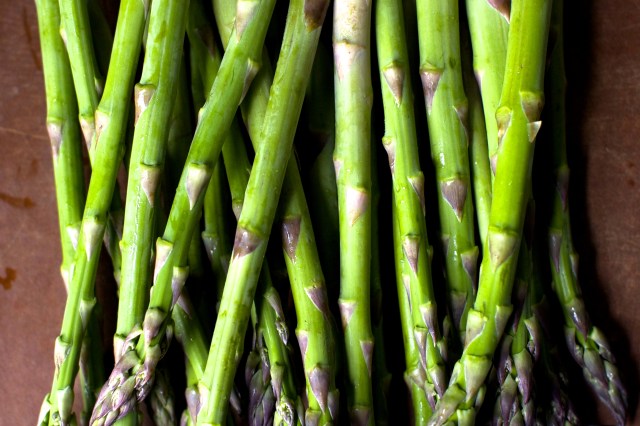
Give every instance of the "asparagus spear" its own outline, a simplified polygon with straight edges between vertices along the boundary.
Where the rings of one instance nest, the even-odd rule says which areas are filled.
[[[151,298],[143,323],[143,332],[131,336],[125,360],[115,366],[109,383],[102,391],[106,393],[125,393],[123,400],[128,401],[135,393],[138,400],[145,398],[153,378],[153,372],[171,337],[168,328],[168,317],[180,294],[187,274],[186,264],[189,244],[200,215],[206,185],[218,156],[224,136],[234,115],[235,108],[228,105],[238,105],[243,92],[251,82],[258,65],[256,60],[274,4],[274,0],[259,0],[240,10],[230,48],[225,55],[207,102],[200,112],[200,118],[175,196],[163,237],[156,242],[156,260]],[[119,377],[123,374],[135,378],[134,386],[122,388]]]
[[[427,398],[425,390],[426,374],[421,362],[421,354],[413,333],[414,327],[411,312],[410,292],[405,285],[410,279],[412,272],[410,265],[402,248],[402,238],[398,218],[398,209],[394,200],[392,208],[393,220],[393,231],[395,266],[397,292],[399,301],[406,367],[404,379],[410,393],[412,413],[412,424],[419,425],[426,424],[432,413],[432,403]]]
[[[289,160],[295,127],[299,116],[304,92],[327,6],[325,1],[311,2],[293,1],[290,6],[279,62],[261,133],[262,144],[258,148],[238,225],[232,258],[223,295],[220,312],[214,333],[205,376],[199,387],[203,400],[203,408],[198,417],[198,424],[220,423],[225,411],[225,405],[236,366],[235,355],[241,343],[238,338],[246,327],[250,302],[253,298],[258,272],[265,254],[268,237],[275,213],[286,165]],[[314,366],[311,376],[313,389],[323,389],[326,397],[329,384],[328,375],[322,366]]]
[[[335,386],[336,363],[334,349],[334,335],[332,319],[328,309],[325,281],[320,263],[308,209],[303,191],[299,172],[293,157],[289,161],[284,179],[279,211],[279,216],[283,218],[282,223],[283,249],[291,285],[298,322],[296,332],[300,346],[304,348],[303,359],[306,379],[307,399],[309,403],[307,417],[313,420],[320,416],[320,422],[326,422],[337,414],[338,392]],[[273,79],[266,52],[263,52],[263,66],[241,107],[244,119],[256,151],[266,142],[260,134],[269,100],[269,90]],[[227,26],[230,21],[230,2],[222,2],[214,1],[214,8],[223,45],[230,32]]]
[[[507,42],[509,31],[509,23],[511,12],[511,0],[466,0],[467,14],[473,49],[473,65],[477,82],[481,92],[488,146],[493,174],[490,178],[493,180],[495,173],[495,162],[497,158],[499,135],[498,125],[496,121],[495,114],[500,102],[505,72],[507,49]]]
[[[51,145],[60,232],[62,259],[60,271],[66,287],[68,288],[75,252],[84,201],[84,181],[82,171],[81,134],[77,116],[78,112],[70,66],[63,42],[58,31],[60,16],[57,2],[43,0],[36,3],[38,15],[47,105],[47,127]],[[96,316],[92,316],[88,332],[83,341],[81,360],[81,385],[83,400],[83,414],[95,401],[95,390],[103,378],[101,350],[96,344],[100,339]],[[38,424],[48,424],[50,398],[47,396],[43,405],[43,415]]]
[[[462,424],[472,420],[478,393],[491,367],[491,360],[512,310],[511,296],[518,255],[517,249],[522,235],[525,209],[530,181],[534,142],[541,123],[540,114],[543,103],[543,73],[551,5],[548,0],[515,0],[512,4],[511,21],[504,86],[500,106],[496,114],[500,131],[500,140],[487,239],[484,249],[478,292],[473,308],[469,313],[466,332],[466,345],[461,358],[455,365],[449,386],[443,397],[438,403],[430,424],[443,424],[455,415]]]
[[[492,177],[490,169],[486,128],[484,119],[485,115],[483,110],[482,101],[477,81],[473,78],[471,62],[471,47],[465,37],[462,43],[462,56],[463,82],[469,105],[468,120],[469,160],[471,167],[471,173],[474,198],[474,203],[478,229],[481,245],[485,246],[488,227],[492,193]]]
[[[399,2],[392,0],[380,0],[376,6],[376,31],[378,43],[378,58],[386,128],[383,143],[388,155],[393,180],[394,204],[399,230],[400,245],[402,249],[404,269],[397,262],[395,268],[404,270],[402,276],[409,298],[411,319],[402,319],[408,323],[419,355],[419,363],[408,362],[416,360],[413,353],[407,353],[407,369],[406,376],[425,392],[431,409],[435,406],[435,399],[444,392],[445,380],[444,362],[445,344],[439,331],[436,302],[431,279],[430,250],[425,221],[424,178],[419,162],[408,55],[404,38],[404,20]],[[405,351],[412,347],[405,344]]]
[[[79,343],[83,334],[83,319],[89,318],[94,304],[93,287],[100,249],[100,242],[106,222],[106,215],[112,198],[117,168],[121,157],[120,140],[128,103],[129,92],[131,88],[140,45],[140,40],[144,19],[144,7],[139,1],[126,1],[121,4],[121,20],[116,30],[112,60],[113,72],[108,75],[104,94],[97,112],[100,131],[95,135],[97,142],[92,145],[96,161],[94,167],[83,215],[83,223],[80,227],[74,268],[69,287],[70,291],[65,311],[61,334],[56,341],[55,358],[56,369],[52,391],[51,420],[66,423],[70,420],[73,397],[72,383],[76,373],[79,353]]]
[[[478,252],[474,239],[473,201],[471,196],[470,173],[468,154],[468,105],[462,82],[461,63],[457,1],[422,0],[417,2],[418,26],[420,50],[420,71],[426,106],[432,157],[439,186],[438,199],[441,233],[446,260],[445,265],[448,294],[454,329],[461,334],[460,342],[464,341],[467,314],[473,301]]]
[[[555,174],[554,188],[548,188],[548,194],[553,193],[553,203],[548,235],[550,259],[554,290],[564,310],[566,340],[572,356],[582,369],[586,380],[601,400],[609,407],[619,425],[625,423],[627,406],[625,390],[617,370],[611,348],[604,333],[591,323],[582,296],[578,278],[578,255],[573,247],[568,199],[569,172],[566,151],[565,116],[565,91],[564,54],[562,30],[562,0],[556,0],[553,12],[553,28],[556,42],[550,51],[549,79],[548,86],[550,115],[549,115],[552,143],[551,167]]]
[[[93,45],[87,2],[82,0],[60,0],[59,3],[61,20],[60,25],[60,32],[67,48],[78,102],[80,123],[86,144],[89,149],[95,132],[95,123],[94,116],[99,100],[99,92],[102,92],[102,83],[97,68],[97,61]]]
[[[175,404],[173,390],[170,379],[168,365],[161,365],[156,372],[156,378],[150,396],[151,415],[153,420],[156,425],[172,425],[176,424]]]
[[[339,303],[344,333],[348,378],[348,401],[352,422],[363,425],[374,424],[374,412],[371,382],[372,363],[374,342],[371,330],[370,307],[371,215],[371,110],[373,98],[370,69],[370,35],[371,3],[364,1],[338,0],[334,6],[333,36],[334,56],[334,81],[336,124],[334,159],[338,197],[340,242],[340,294]]]

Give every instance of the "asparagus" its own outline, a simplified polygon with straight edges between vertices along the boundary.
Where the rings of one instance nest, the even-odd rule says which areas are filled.
[[[290,156],[295,127],[300,113],[302,98],[315,52],[321,27],[328,3],[323,1],[305,3],[294,1],[290,6],[279,63],[274,80],[261,134],[262,143],[258,149],[247,188],[244,205],[239,218],[234,248],[206,370],[199,387],[204,404],[198,418],[198,424],[220,423],[223,417],[236,364],[235,355],[241,343],[238,338],[246,327],[250,302],[253,298],[258,272],[261,267],[284,176],[285,166]],[[312,373],[312,389],[329,387],[329,381],[321,366],[316,366]]]
[[[565,116],[565,93],[564,54],[562,30],[562,1],[556,0],[553,12],[553,30],[556,42],[550,50],[549,78],[548,85],[552,150],[550,167],[554,170],[554,186],[546,191],[553,196],[551,219],[548,232],[550,261],[553,281],[553,288],[562,306],[565,319],[565,335],[567,344],[574,359],[583,370],[584,377],[598,396],[609,408],[619,425],[625,423],[627,406],[625,390],[615,364],[615,359],[605,334],[591,322],[583,300],[578,279],[578,255],[573,247],[568,199],[569,172],[566,151]]]
[[[533,265],[530,242],[524,242],[526,236],[521,245],[518,260],[516,280],[514,287],[515,309],[511,324],[502,339],[498,361],[496,368],[497,372],[499,389],[495,405],[495,416],[494,421],[498,424],[533,424],[535,419],[534,390],[533,372],[540,350],[540,329],[533,311],[532,271]]]
[[[485,116],[477,81],[473,77],[470,61],[470,47],[467,43],[463,43],[463,56],[462,60],[463,74],[463,82],[469,105],[468,120],[469,160],[471,167],[471,171],[477,227],[480,239],[481,245],[485,246],[488,227],[492,193],[492,177],[490,169],[486,128],[484,120]]]
[[[99,94],[102,90],[100,78],[97,68],[97,59],[94,51],[87,2],[82,0],[59,0],[60,12],[60,32],[67,48],[78,102],[80,125],[89,151],[95,130],[95,123],[94,116],[99,100]]]
[[[405,283],[409,281],[412,271],[402,248],[402,238],[398,218],[399,214],[395,201],[392,207],[395,268],[397,292],[400,308],[401,325],[403,337],[406,368],[404,379],[410,393],[412,413],[412,424],[419,425],[426,424],[432,413],[432,402],[428,401],[424,386],[426,375],[421,363],[421,355],[413,331],[414,327],[411,312],[410,292],[407,288]]]
[[[156,242],[156,260],[151,298],[143,323],[143,331],[132,335],[126,353],[115,367],[109,382],[102,391],[106,394],[124,394],[123,401],[133,401],[134,393],[139,401],[145,398],[153,378],[153,372],[171,338],[168,317],[180,294],[187,275],[186,264],[189,244],[201,212],[205,189],[221,148],[221,144],[234,114],[235,108],[228,105],[239,105],[243,91],[249,86],[258,66],[257,53],[265,34],[268,21],[274,7],[274,0],[264,0],[246,5],[246,9],[240,10],[231,46],[224,58],[208,99],[200,113],[200,118],[175,196],[163,236]],[[119,377],[123,373],[135,379],[135,385],[122,388]]]
[[[121,3],[121,21],[116,30],[112,64],[114,71],[108,75],[104,95],[96,113],[99,119],[100,131],[94,136],[98,142],[92,144],[95,162],[83,216],[83,224],[79,227],[77,248],[72,277],[70,278],[69,295],[64,315],[61,335],[56,339],[55,354],[56,371],[52,388],[50,421],[65,423],[70,422],[73,398],[73,390],[72,385],[77,369],[80,346],[85,322],[90,316],[94,304],[93,287],[100,249],[99,242],[103,234],[108,208],[112,198],[118,164],[121,157],[119,150],[122,125],[125,117],[128,97],[136,65],[140,39],[136,39],[136,28],[141,33],[144,16],[144,6],[137,1]]]
[[[81,220],[84,201],[84,183],[82,171],[81,136],[79,124],[76,117],[78,113],[70,66],[62,39],[58,31],[60,18],[57,2],[43,0],[36,3],[38,15],[47,106],[47,128],[51,145],[61,245],[62,259],[60,270],[65,286],[68,288],[75,252],[79,224]],[[92,317],[89,331],[83,342],[81,367],[81,384],[84,410],[95,401],[94,390],[103,375],[100,349],[96,350],[95,343],[99,341],[96,318]],[[43,418],[39,419],[38,424],[48,424],[50,397],[46,396],[43,406]]]
[[[380,0],[376,6],[376,31],[378,43],[378,58],[386,127],[383,143],[388,154],[393,182],[394,204],[399,230],[400,245],[403,255],[403,278],[410,304],[411,318],[402,320],[412,324],[410,329],[418,351],[420,364],[407,363],[407,376],[425,391],[432,409],[435,404],[435,399],[444,392],[445,380],[444,359],[446,348],[438,327],[437,307],[431,279],[430,249],[425,221],[424,176],[420,169],[409,67],[408,54],[405,47],[404,32],[396,30],[404,27],[404,19],[399,2],[392,0]],[[395,269],[401,269],[397,261]],[[406,357],[414,357],[409,352]]]
[[[491,176],[492,182],[495,174],[495,162],[497,158],[498,146],[500,135],[495,113],[500,103],[506,64],[507,44],[511,11],[511,0],[466,0],[467,14],[473,49],[473,67],[475,72],[477,83],[481,91],[487,137],[488,149],[491,161],[491,168],[493,172]]]
[[[540,126],[540,114],[543,103],[543,73],[551,5],[547,0],[517,0],[512,3],[511,20],[504,87],[496,117],[500,131],[500,140],[487,239],[484,247],[478,292],[474,306],[468,316],[464,351],[460,360],[456,363],[448,389],[438,404],[429,424],[443,424],[455,415],[462,424],[472,421],[479,391],[491,367],[491,359],[511,313],[511,294],[517,262],[519,244],[521,239],[530,179],[535,137]]]
[[[326,278],[330,298],[337,297],[339,290],[339,235],[338,202],[335,171],[333,164],[333,153],[335,146],[335,125],[334,92],[326,89],[333,86],[333,62],[331,54],[326,47],[320,44],[316,56],[305,100],[307,111],[308,135],[304,143],[312,144],[319,152],[308,169],[308,176],[306,180],[310,183],[305,188],[309,206],[310,217],[315,235],[317,235],[320,262]]]
[[[339,304],[344,332],[349,387],[347,396],[352,422],[363,425],[374,423],[374,412],[371,382],[372,363],[374,342],[371,330],[370,293],[371,229],[371,163],[370,142],[371,110],[373,98],[370,69],[370,35],[371,3],[364,1],[338,0],[334,6],[333,34],[335,107],[336,121],[334,160],[336,174],[339,215],[340,255],[340,293]]]
[[[176,416],[174,406],[175,405],[173,391],[170,380],[168,366],[162,365],[156,372],[156,378],[150,396],[151,415],[156,425],[172,425],[176,424]]]
[[[283,218],[282,225],[283,249],[291,285],[298,321],[296,333],[300,347],[304,349],[303,358],[306,380],[307,399],[309,406],[306,417],[314,421],[320,415],[320,422],[326,422],[337,414],[338,392],[335,386],[336,363],[334,351],[334,334],[331,316],[329,312],[323,274],[319,259],[308,209],[303,191],[299,172],[294,158],[290,158],[285,175],[279,211],[279,216]],[[268,104],[272,75],[268,63],[266,51],[263,55],[263,65],[242,106],[243,117],[257,152],[266,141],[260,134]],[[229,39],[230,2],[214,2],[218,26],[223,44]]]
[[[458,17],[458,2],[454,0],[444,1],[423,0],[417,2],[418,27],[420,50],[420,71],[426,107],[432,157],[438,183],[438,200],[441,234],[446,261],[445,266],[449,303],[452,315],[454,330],[461,334],[460,341],[463,342],[467,315],[473,301],[478,252],[474,239],[473,197],[467,195],[471,193],[468,151],[468,104],[464,92],[462,81]]]

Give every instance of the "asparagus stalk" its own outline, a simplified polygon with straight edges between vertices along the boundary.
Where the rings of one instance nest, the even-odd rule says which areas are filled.
[[[480,241],[483,247],[486,242],[486,236],[488,228],[492,194],[492,177],[490,168],[486,128],[484,119],[485,115],[483,110],[482,101],[477,81],[474,80],[470,60],[471,60],[470,45],[463,43],[463,56],[462,61],[464,86],[468,101],[468,122],[469,158],[474,198],[474,204]]]
[[[445,261],[446,281],[454,329],[461,334],[460,341],[463,342],[467,315],[473,301],[478,251],[474,238],[473,200],[471,196],[470,173],[468,154],[468,105],[462,82],[458,10],[458,2],[454,0],[443,1],[431,0],[417,1],[418,26],[420,50],[420,72],[426,106],[432,157],[438,182],[438,204]]]
[[[371,3],[364,1],[338,0],[334,6],[333,36],[334,56],[334,78],[336,125],[334,159],[338,197],[340,242],[340,294],[339,303],[344,333],[348,378],[348,401],[352,422],[363,425],[374,424],[374,412],[371,379],[374,339],[371,331],[370,292],[371,231],[371,122],[372,90],[370,68],[370,37]]]
[[[438,403],[430,424],[443,424],[455,415],[460,423],[472,420],[478,393],[491,367],[491,360],[512,310],[511,295],[524,219],[530,181],[534,142],[541,123],[540,118],[543,102],[543,73],[551,5],[548,0],[515,0],[512,4],[511,21],[504,86],[500,106],[496,114],[500,131],[500,140],[487,239],[484,249],[478,292],[474,306],[470,311],[467,322],[465,346],[461,359],[455,365],[449,386],[443,397]]]
[[[54,359],[56,366],[52,388],[51,421],[65,423],[70,422],[73,399],[72,383],[77,371],[79,353],[85,320],[89,318],[94,304],[93,288],[100,249],[100,240],[103,235],[107,212],[112,198],[117,170],[121,157],[120,141],[128,104],[128,99],[137,62],[144,19],[144,6],[138,1],[124,1],[121,5],[121,20],[116,30],[112,60],[113,72],[108,75],[104,95],[96,113],[98,117],[100,131],[95,135],[97,143],[92,144],[96,161],[94,166],[83,217],[83,222],[78,233],[78,241],[73,273],[70,280],[70,290],[64,316],[61,335],[56,339]]]
[[[187,274],[186,264],[189,245],[200,216],[205,189],[220,151],[222,142],[236,109],[228,106],[239,104],[243,92],[251,82],[258,65],[256,60],[274,4],[274,0],[265,0],[248,4],[246,9],[241,9],[236,22],[235,35],[231,37],[232,43],[223,60],[207,102],[200,112],[200,118],[175,196],[163,237],[158,240],[156,246],[156,261],[151,298],[143,323],[143,332],[131,336],[131,344],[127,347],[126,362],[116,364],[109,383],[102,392],[118,392],[127,394],[122,400],[129,400],[135,392],[138,401],[145,398],[153,378],[153,371],[171,337],[168,328],[168,317],[180,294]],[[121,388],[119,376],[124,373],[135,378],[135,385],[127,388]]]
[[[244,205],[239,219],[231,262],[205,373],[205,378],[200,384],[200,391],[203,398],[203,407],[198,419],[198,424],[219,424],[224,415],[226,402],[236,366],[235,355],[241,343],[238,338],[246,328],[249,306],[254,294],[257,278],[266,249],[268,237],[274,218],[286,166],[290,156],[295,127],[300,114],[302,99],[310,71],[327,5],[325,1],[311,2],[293,1],[290,6],[279,62],[272,88],[261,134],[262,143],[258,149],[247,188]],[[312,388],[326,390],[329,386],[328,376],[322,366],[316,366],[312,371]]]
[[[309,210],[314,232],[317,237],[319,255],[328,286],[335,285],[327,289],[331,300],[338,297],[339,269],[339,232],[338,201],[335,172],[333,161],[333,153],[335,146],[335,125],[334,92],[326,89],[333,86],[333,60],[329,50],[321,43],[318,48],[305,101],[305,108],[307,109],[308,137],[303,139],[303,144],[312,144],[319,152],[308,169],[308,175],[304,182],[310,182],[305,187],[305,193],[308,199]]]
[[[426,378],[425,370],[421,362],[421,354],[413,333],[414,327],[411,312],[410,292],[405,284],[409,282],[412,271],[402,247],[402,238],[398,218],[399,214],[395,199],[392,207],[393,221],[393,231],[395,266],[397,292],[400,308],[401,325],[403,337],[406,368],[404,379],[410,393],[412,413],[412,424],[419,425],[426,424],[432,413],[432,403],[428,400],[424,385]]]
[[[303,355],[308,405],[307,418],[313,420],[318,419],[324,423],[337,415],[338,392],[335,386],[336,363],[335,356],[333,322],[329,312],[324,277],[320,263],[308,209],[303,191],[299,172],[294,159],[290,157],[284,179],[279,216],[283,217],[282,224],[283,248],[298,320],[296,333],[300,347],[304,348]],[[242,107],[243,116],[256,151],[260,151],[260,147],[267,141],[260,135],[269,100],[269,92],[273,79],[265,51],[263,57],[263,66],[250,90]],[[214,1],[214,7],[219,30],[223,44],[228,40],[230,16],[230,2],[222,2]]]
[[[59,3],[61,20],[60,25],[60,32],[67,48],[78,102],[80,123],[86,144],[89,149],[95,132],[95,123],[94,116],[99,100],[99,94],[102,90],[100,78],[97,68],[97,61],[93,44],[87,2],[83,0],[60,0]]]
[[[497,158],[499,136],[499,131],[495,116],[496,111],[500,103],[506,64],[507,44],[511,11],[511,0],[466,0],[467,15],[473,49],[473,65],[477,82],[481,92],[488,146],[493,174],[490,178],[493,180],[495,173],[495,162]]]
[[[420,169],[408,56],[404,35],[404,17],[399,2],[392,0],[380,0],[376,6],[376,31],[378,43],[378,58],[386,128],[383,143],[388,155],[393,180],[394,204],[399,230],[400,245],[403,255],[403,269],[396,260],[396,268],[403,270],[402,276],[409,298],[411,318],[402,321],[410,321],[410,328],[419,356],[419,364],[408,360],[415,361],[414,353],[407,353],[407,371],[405,375],[426,393],[431,409],[435,406],[435,399],[444,392],[445,380],[444,362],[445,344],[439,330],[436,302],[431,279],[430,249],[425,221],[424,176]],[[410,349],[405,342],[405,350]]]
[[[151,415],[153,420],[156,425],[176,425],[175,404],[173,390],[171,385],[168,366],[162,364],[156,372],[156,378],[150,396]]]
[[[60,232],[62,259],[60,271],[66,287],[68,286],[73,265],[79,225],[81,221],[84,201],[84,181],[82,171],[81,134],[77,116],[78,112],[70,66],[63,42],[58,31],[60,16],[57,2],[43,0],[36,3],[38,15],[47,105],[47,128],[51,145]],[[100,339],[96,318],[92,316],[88,332],[83,342],[81,361],[81,384],[84,411],[95,402],[95,390],[103,378],[101,349],[95,345]],[[39,420],[39,424],[48,424],[50,398],[47,396],[43,405],[43,418]]]
[[[565,337],[572,356],[582,369],[586,380],[598,396],[609,408],[619,425],[625,423],[627,406],[625,390],[617,370],[611,348],[604,333],[591,322],[583,300],[578,279],[578,255],[573,246],[568,198],[569,172],[566,150],[565,115],[565,97],[566,89],[564,67],[564,55],[562,29],[562,0],[556,0],[553,12],[553,28],[556,42],[550,51],[549,79],[548,85],[552,147],[551,167],[555,174],[554,188],[548,188],[548,194],[554,193],[549,234],[549,251],[554,290],[562,306],[565,319]]]

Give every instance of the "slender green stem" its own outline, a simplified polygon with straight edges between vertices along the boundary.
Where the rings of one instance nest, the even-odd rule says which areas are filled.
[[[306,348],[303,354],[307,394],[309,405],[306,417],[313,420],[319,417],[322,423],[329,421],[337,413],[338,392],[335,386],[336,362],[334,342],[334,332],[332,318],[329,312],[323,272],[320,263],[308,209],[302,187],[300,174],[293,156],[289,161],[285,175],[279,209],[279,215],[282,219],[282,229],[283,248],[298,320],[296,332],[300,346]],[[269,100],[269,91],[274,77],[269,67],[268,56],[264,50],[262,70],[258,74],[242,106],[243,117],[257,152],[266,140],[260,135]],[[229,32],[226,24],[233,13],[232,2],[222,2],[214,1],[214,7],[221,37],[224,45]],[[328,384],[326,390],[324,383]]]
[[[458,1],[420,0],[417,5],[420,52],[420,72],[426,106],[432,157],[438,183],[438,201],[448,294],[454,329],[460,333],[460,342],[464,342],[464,331],[466,327],[466,318],[473,301],[478,256],[479,250],[475,244],[474,227],[473,200],[471,195],[470,170],[468,154],[468,105],[462,82],[459,27]]]
[[[478,292],[473,309],[469,312],[466,331],[466,345],[461,358],[455,365],[450,384],[442,399],[438,403],[430,424],[443,424],[455,415],[460,423],[469,421],[473,418],[478,394],[491,368],[491,361],[512,310],[511,297],[529,190],[535,137],[540,126],[540,115],[543,103],[543,85],[545,56],[551,6],[551,2],[547,0],[514,0],[512,4],[511,23],[507,56],[507,65],[501,103],[496,115],[500,132],[500,140],[487,240],[483,250],[483,257]]]
[[[71,71],[64,44],[59,32],[60,18],[57,0],[38,0],[36,4],[38,16],[47,106],[47,128],[51,145],[61,247],[62,259],[60,270],[65,286],[68,287],[75,254],[75,250],[84,201],[84,183],[82,171],[81,134],[77,118],[78,112]],[[48,424],[50,398],[49,394],[45,399],[39,424]],[[87,383],[88,386],[82,386],[85,407],[91,400],[87,391],[91,386]],[[91,382],[90,371],[88,377],[83,374],[82,383]]]
[[[80,345],[84,332],[85,321],[89,318],[95,302],[93,288],[102,238],[115,184],[117,168],[121,158],[120,140],[127,107],[141,41],[135,38],[138,27],[141,35],[144,19],[144,8],[140,2],[131,0],[121,3],[121,20],[116,32],[114,44],[112,64],[114,71],[108,76],[102,101],[96,113],[100,123],[99,132],[95,135],[97,143],[92,144],[93,156],[96,160],[89,188],[82,224],[78,233],[78,242],[73,273],[70,281],[69,294],[60,335],[56,340],[54,355],[56,367],[52,389],[52,402],[50,422],[70,422],[73,400],[73,381],[77,372]]]
[[[473,72],[471,64],[471,46],[462,42],[463,54],[462,62],[464,86],[468,101],[468,122],[469,158],[471,169],[471,180],[473,188],[475,213],[476,213],[477,224],[481,245],[485,246],[489,220],[492,192],[492,177],[490,167],[484,111],[477,81],[473,77]]]
[[[414,327],[411,311],[410,292],[406,285],[409,281],[412,271],[402,248],[402,238],[398,218],[399,213],[395,201],[392,206],[393,222],[393,232],[396,284],[400,310],[400,316],[403,339],[406,368],[404,379],[410,393],[412,413],[412,424],[419,425],[425,425],[432,413],[432,405],[427,398],[424,386],[425,379],[424,367],[422,367],[421,354],[413,333]]]
[[[385,118],[385,135],[382,142],[387,151],[393,182],[394,204],[399,230],[400,246],[404,257],[402,278],[406,279],[411,315],[411,329],[420,360],[419,364],[407,363],[406,375],[424,390],[432,409],[437,398],[444,391],[445,381],[444,361],[445,343],[439,330],[437,308],[431,275],[430,249],[425,220],[424,176],[420,168],[413,105],[413,94],[410,81],[409,62],[403,31],[396,30],[404,27],[404,19],[399,2],[392,0],[380,0],[376,7],[376,31],[378,43],[378,60]],[[406,356],[415,361],[413,352]],[[396,261],[396,269],[401,266]]]
[[[295,128],[299,117],[302,101],[327,4],[323,1],[312,4],[305,4],[301,1],[293,1],[290,6],[280,57],[261,133],[262,143],[258,149],[247,188],[243,207],[238,223],[232,258],[214,334],[204,380],[199,384],[204,406],[198,418],[198,424],[220,424],[223,419],[236,365],[235,354],[241,344],[240,338],[245,330],[258,276],[266,249],[268,237],[274,218],[286,166],[290,156]]]
[[[147,283],[151,281],[151,249],[156,232],[155,226],[157,213],[156,204],[160,202],[159,189],[163,170],[173,102],[176,95],[186,21],[187,4],[160,0],[153,3],[150,16],[149,33],[141,79],[135,88],[136,120],[130,161],[125,220],[122,242],[123,260],[117,333],[121,336],[129,336],[132,332],[137,333],[142,324],[145,308]],[[137,401],[126,398],[121,401],[110,380],[103,388],[91,421],[125,417]],[[116,349],[117,362],[129,352],[129,345],[123,341]],[[186,273],[182,273],[181,278],[186,279]]]
[[[473,66],[477,82],[481,92],[488,146],[492,169],[495,175],[495,161],[497,157],[499,133],[495,114],[500,103],[503,83],[505,73],[511,4],[511,0],[466,0],[467,14],[473,50]],[[492,180],[494,175],[490,175]]]
[[[97,68],[97,61],[93,44],[87,4],[86,0],[59,0],[61,22],[60,31],[68,52],[78,102],[80,123],[86,144],[90,146],[95,130],[94,116],[99,100],[99,92],[103,92],[100,86],[100,79]]]
[[[370,292],[371,231],[371,116],[372,96],[370,52],[371,3],[365,1],[337,0],[334,5],[333,39],[334,53],[334,80],[336,125],[334,158],[338,194],[340,249],[340,294],[339,303],[344,333],[348,378],[347,398],[352,422],[363,425],[375,423],[371,380],[374,339],[371,331]],[[355,27],[352,22],[359,22]]]
[[[554,172],[553,187],[547,188],[547,193],[553,196],[553,200],[549,232],[549,250],[554,292],[560,301],[565,316],[565,336],[572,356],[582,369],[586,380],[598,396],[609,408],[615,417],[617,423],[621,425],[625,423],[627,406],[626,393],[615,364],[615,359],[605,334],[591,322],[582,297],[578,276],[578,255],[573,246],[568,198],[569,174],[566,146],[565,99],[566,87],[564,65],[562,0],[556,0],[554,5],[552,30],[555,36],[555,45],[550,47],[550,57],[549,74],[547,90],[550,110],[549,123],[551,130],[552,154],[551,162]]]

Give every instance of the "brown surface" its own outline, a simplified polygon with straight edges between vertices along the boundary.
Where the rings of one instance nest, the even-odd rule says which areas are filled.
[[[605,330],[617,354],[621,373],[628,386],[633,412],[637,412],[638,368],[635,361],[640,357],[640,311],[637,294],[640,287],[640,112],[640,3],[626,0],[581,2],[567,40],[569,60],[568,66],[572,168],[573,212],[576,223],[575,237],[581,256],[582,283],[593,320]],[[44,124],[45,106],[35,8],[32,0],[0,0],[3,12],[0,16],[0,337],[0,425],[34,424],[44,395],[49,390],[53,368],[53,345],[62,316],[65,294],[58,272],[60,258],[50,151]],[[595,422],[594,409],[585,408],[586,421]],[[605,414],[599,422],[608,422]]]

